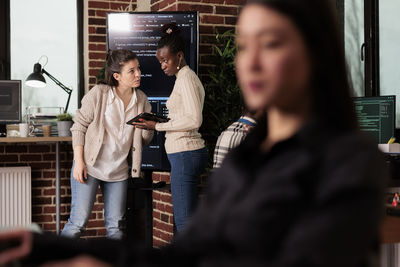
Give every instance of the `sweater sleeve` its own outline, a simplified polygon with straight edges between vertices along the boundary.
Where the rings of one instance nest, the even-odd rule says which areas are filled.
[[[183,108],[183,114],[180,114],[180,116],[172,119],[165,123],[157,123],[155,129],[158,131],[187,131],[197,129],[201,127],[202,121],[202,113],[204,97],[204,94],[202,94],[203,88],[200,82],[196,76],[189,75],[185,75],[179,82],[178,87],[179,92],[182,98]]]
[[[83,98],[81,102],[82,103],[81,108],[77,110],[76,114],[74,117],[74,123],[71,129],[73,146],[84,145],[85,143],[85,136],[87,129],[89,125],[93,120],[96,103],[95,98],[96,94],[96,90],[100,90],[96,86],[89,91]]]
[[[152,130],[146,130],[142,129],[142,133],[143,143],[144,146],[148,145],[151,141],[153,137],[154,133],[154,131]],[[151,112],[152,107],[151,106],[146,97],[145,110],[144,108],[145,112]]]

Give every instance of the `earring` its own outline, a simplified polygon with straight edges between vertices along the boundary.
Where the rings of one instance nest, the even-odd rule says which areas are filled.
[[[182,58],[180,58],[179,63],[177,67],[177,70],[181,69],[180,68]]]

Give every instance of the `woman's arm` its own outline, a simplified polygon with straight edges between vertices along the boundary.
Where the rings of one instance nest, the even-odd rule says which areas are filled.
[[[81,108],[77,110],[76,114],[74,117],[74,123],[71,129],[72,135],[73,146],[83,146],[85,143],[85,135],[88,127],[92,121],[93,121],[96,109],[96,103],[100,100],[96,97],[99,92],[100,88],[95,87],[89,91],[83,98],[81,102],[82,103]]]
[[[77,145],[79,146],[74,146],[74,161],[73,176],[75,180],[83,184],[84,184],[84,182],[83,178],[87,179],[87,170],[86,165],[84,161],[84,151],[83,153],[84,148],[85,147],[81,146]]]
[[[177,118],[173,118],[169,121],[165,123],[157,123],[154,128],[158,131],[187,131],[197,129],[201,127],[202,121],[202,113],[204,97],[204,90],[202,86],[200,81],[197,76],[192,77],[191,75],[186,75],[181,81],[180,88],[179,92],[182,97],[183,108],[184,112]]]
[[[144,146],[148,145],[151,141],[153,137],[154,133],[153,128],[147,127],[149,128],[142,129],[142,134],[143,146]],[[147,112],[151,112],[152,107],[151,106],[151,105],[146,98],[145,108],[144,111]]]

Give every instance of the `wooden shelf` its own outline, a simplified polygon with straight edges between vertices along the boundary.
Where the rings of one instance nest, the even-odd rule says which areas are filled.
[[[4,137],[0,138],[0,143],[24,143],[45,142],[51,142],[72,141],[72,137],[70,136],[65,137],[55,136],[52,136],[48,137]]]

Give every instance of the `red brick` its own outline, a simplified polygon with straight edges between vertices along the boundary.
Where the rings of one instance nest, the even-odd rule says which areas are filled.
[[[202,0],[203,3],[207,3],[220,4],[224,4],[224,0]]]
[[[104,66],[104,62],[100,61],[90,61],[89,63],[89,67],[94,68],[92,67],[97,68],[102,68]]]
[[[51,215],[34,215],[33,217],[32,215],[32,220],[35,222],[52,222],[53,220]]]
[[[230,30],[234,32],[235,28],[234,26],[217,26],[215,27],[216,31],[216,32],[221,33],[223,33],[229,30]]]
[[[43,224],[41,228],[42,228],[46,231],[50,232],[54,232],[56,229],[56,224],[54,223],[50,223],[46,224]]]
[[[165,205],[165,211],[171,214],[173,214],[173,206],[171,205]]]
[[[169,243],[159,239],[155,238],[153,238],[153,247],[158,248],[164,247],[165,246],[169,244]]]
[[[35,161],[42,161],[42,154],[25,154],[24,156],[24,154],[19,156],[19,160],[23,162],[26,161],[30,162]]]
[[[71,203],[71,197],[60,197],[60,202],[63,203]]]
[[[6,155],[0,155],[0,162],[18,162],[18,156],[16,155],[4,154]]]
[[[204,44],[199,46],[199,50],[200,54],[211,54],[212,52],[212,47],[213,46]]]
[[[164,9],[171,4],[176,3],[176,0],[165,0],[159,3],[159,9],[164,11],[166,11],[162,9]]]
[[[183,4],[179,3],[177,9],[177,10],[182,11],[198,11],[202,13],[213,13],[214,9],[213,6],[209,5],[201,5],[187,4]]]
[[[51,204],[52,204],[51,198],[49,197],[33,197],[32,200],[32,205]]]
[[[214,16],[208,15],[204,15],[203,17],[202,15],[200,19],[201,23],[212,24],[223,24],[224,20],[224,17],[220,16]]]
[[[52,186],[52,181],[50,180],[33,180],[32,183],[32,187],[47,187]]]
[[[110,8],[110,4],[107,2],[103,2],[89,1],[88,6],[88,8],[101,9],[108,9]]]
[[[54,154],[42,154],[44,162],[45,161],[55,161],[56,159],[56,155]]]
[[[32,167],[30,168],[37,169],[51,169],[51,165],[52,167],[51,163],[37,162],[33,163],[29,163],[29,165]]]
[[[42,195],[42,190],[39,188],[32,188],[31,191],[32,197],[37,197]]]
[[[89,52],[89,58],[92,59],[99,59],[104,60],[106,56],[106,53],[104,52]]]
[[[161,201],[167,203],[172,203],[172,199],[171,194],[161,194]]]
[[[51,213],[49,214],[56,213],[56,207],[52,206],[47,206],[43,208],[43,212],[44,214]]]
[[[92,9],[89,9],[88,12],[88,16],[95,16],[96,11]]]
[[[89,35],[89,42],[97,42],[104,43],[106,42],[106,38],[105,35],[99,36],[93,35]]]
[[[129,5],[128,3],[126,4],[114,3],[110,3],[111,7],[110,8],[111,10],[120,11],[122,7],[123,12],[124,11],[125,11]],[[132,7],[134,11],[136,8],[136,4],[133,4]]]
[[[169,216],[165,214],[161,214],[161,220],[164,222],[168,223],[169,221]]]
[[[109,11],[101,10],[96,10],[96,15],[97,17],[101,17],[105,18],[107,14]]]
[[[88,222],[87,227],[90,228],[100,227],[104,227],[104,221],[100,220],[102,221],[94,220],[92,220]]]
[[[99,69],[89,69],[89,74],[95,76],[99,73]]]
[[[152,218],[161,219],[161,213],[157,211],[153,211],[152,216],[154,217]]]
[[[225,24],[232,25],[236,25],[237,19],[237,17],[227,17],[229,16],[225,17]]]
[[[26,153],[27,151],[27,146],[25,145],[7,145],[5,148],[5,152],[8,153]]]
[[[29,145],[29,152],[31,153],[35,153],[50,152],[50,146],[48,145],[39,145],[35,144],[37,145]]]
[[[55,195],[55,191],[57,190],[54,189],[44,189],[43,194],[43,195],[48,196],[50,196]]]
[[[163,11],[177,11],[177,5],[175,4],[173,5],[172,5],[164,9],[161,10]]]
[[[56,176],[56,175],[55,171],[43,171],[43,178],[55,178]]]
[[[88,23],[90,25],[100,25],[105,26],[106,24],[106,20],[103,18],[89,18]]]
[[[216,6],[216,14],[220,14],[233,15],[237,15],[238,13],[238,8],[236,7],[219,6],[218,6]]]
[[[243,5],[245,4],[247,0],[225,0],[225,4],[228,5]]]
[[[96,30],[96,34],[106,34],[106,28],[104,27],[97,27]]]
[[[103,205],[94,205],[93,210],[94,211],[102,211],[104,207]]]
[[[159,4],[158,3],[151,6],[151,11],[159,11]]]
[[[214,32],[214,28],[213,26],[199,25],[199,30],[200,34],[213,34]]]
[[[93,51],[97,51],[104,52],[105,54],[106,49],[106,45],[104,44],[89,44],[89,49],[91,52]]]

